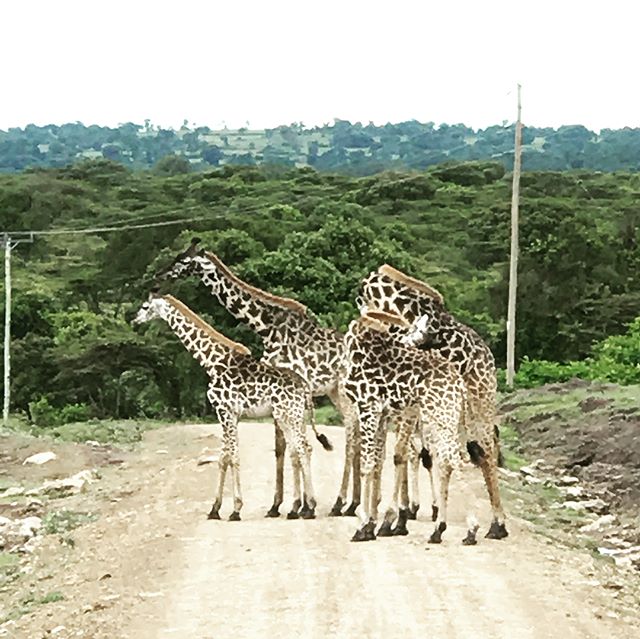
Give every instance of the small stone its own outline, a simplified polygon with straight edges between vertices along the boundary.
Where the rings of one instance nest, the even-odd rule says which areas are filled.
[[[599,498],[595,498],[593,499],[580,502],[583,504],[585,509],[600,514],[607,514],[609,509],[609,505],[603,500]]]
[[[218,462],[219,458],[217,455],[208,455],[204,456],[201,456],[197,461],[197,465],[199,466],[207,464],[216,463]]]
[[[593,522],[580,527],[579,531],[588,533],[593,532],[597,532],[609,527],[616,521],[616,517],[610,514],[601,516]]]
[[[54,635],[59,633],[66,629],[66,627],[61,625],[54,628],[50,631],[50,634]]]
[[[527,484],[540,484],[544,481],[539,478],[534,476],[525,475],[526,476],[522,480]]]
[[[4,492],[0,494],[0,498],[12,497],[14,496],[21,495],[25,493],[25,489],[22,487],[15,486],[7,488]]]
[[[524,466],[520,468],[520,473],[525,476],[531,476],[535,475],[535,469],[530,466]]]
[[[563,487],[562,490],[565,494],[571,497],[580,497],[584,495],[584,489],[579,486],[575,485],[573,486]]]
[[[577,477],[573,476],[566,475],[559,478],[558,477],[557,484],[560,486],[566,486],[578,484],[580,480]]]
[[[32,464],[41,465],[56,459],[57,455],[51,451],[47,451],[32,455],[24,460],[22,464]]]

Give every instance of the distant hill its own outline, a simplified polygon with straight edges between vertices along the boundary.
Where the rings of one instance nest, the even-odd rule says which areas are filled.
[[[498,125],[477,131],[462,124],[448,125],[413,121],[377,126],[336,120],[333,125],[311,128],[296,124],[263,130],[239,129],[212,130],[207,127],[190,128],[186,125],[177,130],[159,128],[147,121],[142,125],[127,123],[114,128],[78,123],[42,126],[29,125],[23,129],[15,128],[0,132],[0,172],[13,172],[32,167],[62,167],[81,159],[107,158],[137,169],[153,168],[166,155],[182,155],[184,170],[206,168],[231,164],[276,164],[299,167],[312,166],[319,170],[343,172],[355,175],[367,175],[390,169],[419,169],[449,161],[488,160],[499,161],[508,169],[512,166],[514,125]],[[523,133],[523,170],[591,169],[603,171],[640,170],[640,129],[603,130],[597,134],[577,124],[556,129],[525,127]]]

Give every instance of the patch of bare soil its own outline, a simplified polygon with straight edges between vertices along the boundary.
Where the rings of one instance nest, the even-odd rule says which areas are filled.
[[[634,406],[632,391],[612,385],[575,380],[563,385],[557,384],[526,391],[521,391],[505,400],[502,410],[505,422],[514,427],[520,436],[520,444],[525,455],[530,458],[541,457],[560,471],[573,475],[615,508],[637,512],[640,505],[640,389]]]

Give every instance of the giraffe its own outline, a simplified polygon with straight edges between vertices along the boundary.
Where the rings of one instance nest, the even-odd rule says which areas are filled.
[[[496,424],[496,401],[497,383],[494,357],[489,347],[474,330],[458,321],[445,310],[443,296],[436,290],[386,264],[370,274],[361,282],[360,303],[363,309],[396,313],[412,323],[423,318],[408,338],[407,344],[421,344],[421,348],[435,350],[452,363],[464,380],[468,395],[468,412],[466,422],[466,440],[475,443],[483,453],[478,460],[487,489],[492,509],[492,521],[486,537],[493,539],[501,539],[508,536],[499,490],[497,469],[499,456],[498,432]]]
[[[402,344],[400,327],[406,330],[408,324],[401,317],[381,312],[370,312],[351,322],[345,340],[347,352],[345,364],[344,388],[358,415],[361,433],[361,464],[363,499],[358,511],[361,526],[353,536],[352,541],[374,540],[380,497],[380,484],[386,437],[386,424],[392,414],[399,412],[416,411],[422,427],[425,444],[432,455],[438,513],[429,543],[440,543],[447,526],[446,521],[449,482],[452,472],[460,468],[469,458],[463,437],[467,393],[464,381],[449,361],[436,351],[424,351]],[[407,419],[397,437],[394,459],[396,479],[393,500],[397,503],[398,489],[403,480],[402,473],[407,467],[407,440],[415,425],[413,419]],[[464,545],[475,545],[478,526],[474,518],[470,517]],[[393,504],[387,512],[378,534],[386,535],[397,512]]]
[[[293,299],[279,297],[259,289],[241,280],[213,253],[197,248],[201,240],[194,238],[188,248],[177,256],[169,266],[155,275],[159,279],[175,279],[194,275],[198,277],[225,308],[237,319],[247,324],[262,340],[264,348],[262,362],[293,371],[308,383],[314,397],[327,395],[342,416],[345,429],[345,462],[338,496],[329,515],[354,515],[360,500],[360,481],[358,427],[353,409],[339,386],[339,370],[344,355],[343,334],[336,330],[322,327],[306,307]],[[353,468],[352,502],[343,513],[343,508],[346,504],[351,470]],[[277,462],[277,486],[282,484],[282,464]],[[276,444],[276,455],[284,456],[284,451]]]
[[[186,348],[206,371],[210,379],[206,396],[215,409],[223,430],[223,443],[219,461],[219,476],[217,492],[208,519],[219,519],[226,473],[229,467],[233,486],[233,510],[229,521],[239,521],[242,504],[237,425],[241,416],[262,416],[272,413],[276,427],[276,441],[280,440],[289,445],[294,481],[294,503],[288,518],[314,518],[316,504],[310,470],[311,447],[306,438],[304,423],[305,408],[314,412],[307,384],[291,371],[277,369],[254,359],[246,347],[225,337],[205,322],[183,303],[169,295],[162,296],[153,290],[133,320],[133,324],[141,324],[157,318],[164,320]],[[283,499],[283,483],[277,485],[270,516],[276,516]],[[325,448],[331,449],[325,436],[318,434],[312,422],[316,435]],[[304,505],[301,510],[300,476],[304,485]]]

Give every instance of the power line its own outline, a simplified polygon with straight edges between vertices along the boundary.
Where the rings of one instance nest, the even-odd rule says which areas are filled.
[[[124,224],[121,226],[112,226],[96,227],[80,229],[56,229],[36,231],[7,231],[2,233],[11,237],[30,236],[74,235],[81,234],[101,233],[122,231],[127,230],[151,228],[183,224],[192,222],[209,220],[213,217],[219,218],[221,215],[215,216],[203,216],[173,220],[162,221],[153,223],[133,224]]]

